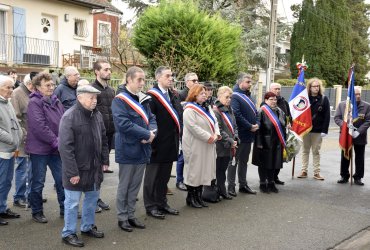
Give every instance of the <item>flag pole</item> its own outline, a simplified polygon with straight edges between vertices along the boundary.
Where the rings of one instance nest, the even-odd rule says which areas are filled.
[[[292,179],[294,179],[295,165],[295,156],[293,157],[292,170]]]
[[[353,147],[351,147],[350,152],[350,183],[352,187],[353,184],[353,177],[352,179],[353,173]]]

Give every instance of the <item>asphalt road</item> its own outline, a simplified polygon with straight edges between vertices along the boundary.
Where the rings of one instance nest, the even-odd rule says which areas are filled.
[[[145,216],[141,191],[140,191],[136,214],[148,227],[143,230],[136,229],[131,233],[123,232],[117,225],[115,202],[116,189],[118,181],[118,166],[113,164],[114,173],[105,175],[101,196],[104,201],[110,203],[112,209],[96,215],[96,225],[105,232],[105,239],[94,239],[83,236],[86,249],[249,249],[338,249],[370,249],[370,192],[369,147],[366,148],[364,187],[335,183],[339,177],[340,151],[338,145],[338,131],[332,130],[324,140],[322,148],[321,173],[325,178],[325,182],[313,179],[312,166],[309,166],[308,179],[291,178],[292,163],[285,164],[279,178],[286,182],[278,194],[264,194],[250,195],[240,194],[231,201],[226,200],[216,204],[210,204],[209,208],[196,209],[187,207],[185,203],[186,193],[175,189],[175,179],[171,178],[169,185],[175,194],[168,197],[170,205],[180,210],[180,216],[169,216],[163,221]],[[44,213],[49,220],[48,224],[39,224],[32,221],[30,211],[18,208],[13,208],[23,217],[9,221],[9,225],[0,227],[0,249],[65,249],[72,248],[61,243],[60,233],[63,226],[63,220],[59,218],[59,213],[52,179],[49,170],[44,194],[49,200],[44,206]],[[256,166],[249,165],[248,182],[252,188],[258,189],[258,175]],[[296,161],[296,176],[299,172],[301,163],[299,155]],[[114,153],[110,158],[114,163]],[[13,187],[9,197],[14,193]],[[13,202],[9,199],[10,207]]]

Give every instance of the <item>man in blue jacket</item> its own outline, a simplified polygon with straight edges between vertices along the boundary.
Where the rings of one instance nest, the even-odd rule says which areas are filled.
[[[151,152],[151,143],[154,139],[157,128],[155,117],[151,112],[149,105],[150,97],[140,92],[145,84],[145,76],[144,71],[140,68],[135,66],[128,69],[126,76],[127,85],[122,87],[122,91],[113,99],[112,108],[113,120],[116,132],[115,145],[115,154],[116,162],[119,163],[119,180],[116,205],[117,209],[118,225],[123,231],[132,232],[134,227],[144,229],[145,225],[136,218],[134,212],[135,212],[136,198],[142,182],[145,167],[150,160]]]
[[[237,82],[233,90],[234,92],[232,96],[231,105],[235,116],[239,134],[240,144],[238,147],[236,155],[236,164],[229,164],[227,177],[228,181],[228,193],[233,196],[236,197],[235,186],[235,182],[236,168],[238,168],[239,192],[251,194],[256,194],[256,191],[252,190],[247,184],[246,176],[247,172],[247,165],[252,144],[254,140],[255,134],[259,127],[256,118],[257,110],[255,105],[255,101],[250,95],[250,89],[252,85],[252,76],[245,73],[240,73],[238,76]]]
[[[66,111],[76,103],[76,94],[77,84],[79,80],[80,76],[79,72],[76,68],[72,66],[69,66],[65,68],[64,72],[65,78],[64,77],[58,86],[54,91],[54,93],[62,103],[65,110]]]

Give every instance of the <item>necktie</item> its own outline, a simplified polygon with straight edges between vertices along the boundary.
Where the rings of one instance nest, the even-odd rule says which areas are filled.
[[[165,91],[164,95],[167,101],[170,101],[170,99],[167,91],[166,93]]]

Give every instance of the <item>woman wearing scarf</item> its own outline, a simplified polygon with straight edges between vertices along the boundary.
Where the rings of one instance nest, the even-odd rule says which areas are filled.
[[[278,190],[275,185],[274,180],[274,175],[275,169],[280,169],[283,162],[283,153],[285,146],[286,127],[284,111],[277,107],[277,96],[272,92],[267,92],[264,97],[264,103],[258,112],[257,119],[260,127],[256,134],[253,151],[252,164],[257,165],[260,179],[260,188],[261,192],[266,193],[273,192],[278,194]]]
[[[185,166],[184,164],[184,183],[187,185],[188,195],[185,202],[190,206],[197,208],[205,207],[208,205],[201,199],[202,189],[203,185],[211,186],[211,182],[216,176],[216,142],[220,137],[219,129],[217,120],[212,110],[212,108],[207,105],[206,100],[207,98],[204,86],[199,84],[194,84],[190,90],[187,97],[183,115],[183,123],[184,125],[182,142]]]
[[[218,89],[217,95],[217,99],[215,103],[214,111],[218,121],[220,133],[222,138],[216,144],[217,157],[216,160],[216,175],[218,192],[219,196],[223,197],[224,199],[231,200],[233,196],[230,196],[226,190],[225,184],[226,178],[226,171],[231,158],[235,155],[236,149],[238,142],[238,135],[236,123],[234,114],[230,106],[232,93],[232,89],[226,86],[223,86]]]

